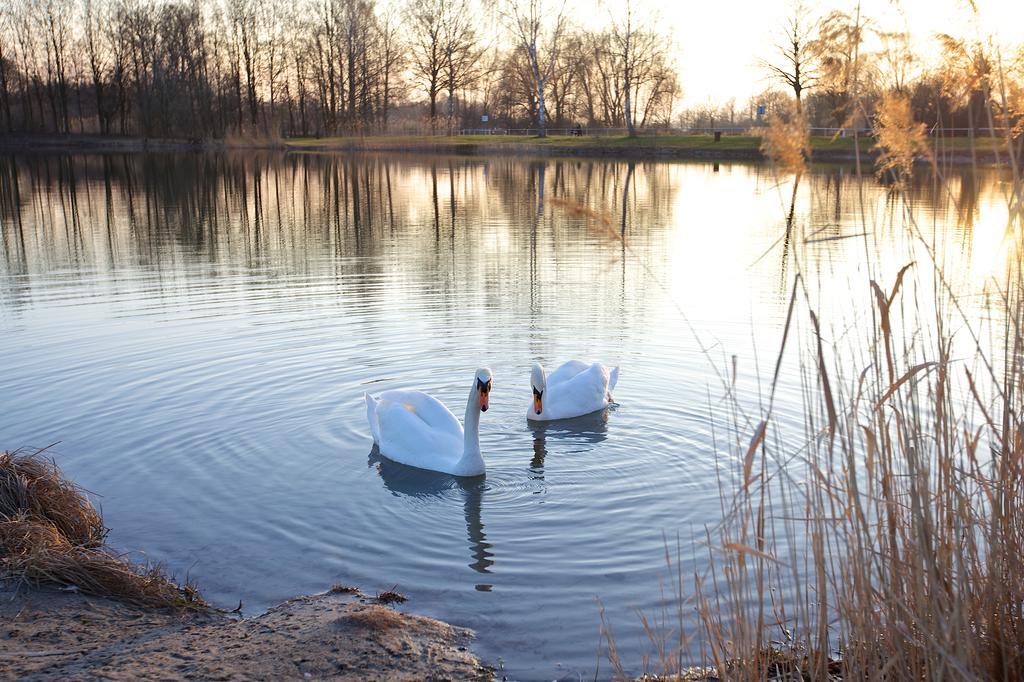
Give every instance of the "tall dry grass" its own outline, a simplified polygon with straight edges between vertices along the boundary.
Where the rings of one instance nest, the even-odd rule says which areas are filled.
[[[811,154],[810,137],[805,116],[794,106],[789,110],[770,116],[767,129],[751,131],[756,135],[761,135],[761,151],[779,167],[787,172],[797,174],[802,172]]]
[[[900,224],[929,258],[908,264],[887,282],[868,279],[850,295],[870,298],[871,321],[840,334],[830,326],[829,313],[847,305],[821,306],[799,273],[795,278],[777,357],[757,417],[749,418],[731,393],[734,438],[718,445],[726,474],[719,483],[725,520],[706,532],[707,570],[684,576],[667,546],[666,563],[674,579],[660,615],[642,617],[654,655],[643,670],[659,679],[694,679],[693,662],[726,680],[800,679],[813,680],[1024,680],[1024,268],[1021,159],[1002,159],[1008,182],[1007,264],[986,287],[1001,311],[995,334],[983,335],[980,320],[969,315],[944,270],[944,256],[922,235],[903,182],[915,161],[931,154],[903,99],[885,99],[875,119],[880,175],[889,181],[900,209]],[[799,437],[777,421],[773,408],[781,372],[801,378],[804,427]],[[780,120],[764,145],[783,167],[799,174],[803,132]],[[603,627],[615,676],[628,677],[607,622]],[[930,165],[937,186],[944,184],[939,164]],[[999,117],[1000,103],[994,100],[992,118]]]

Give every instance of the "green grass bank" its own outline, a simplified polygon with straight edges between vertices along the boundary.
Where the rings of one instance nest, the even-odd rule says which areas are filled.
[[[713,135],[601,136],[549,136],[544,138],[508,135],[467,135],[463,136],[389,136],[293,138],[278,143],[289,150],[318,151],[422,151],[464,154],[510,154],[599,157],[764,160],[760,137],[749,135],[724,135],[716,142]],[[991,138],[962,138],[936,139],[934,147],[939,160],[961,163],[995,163],[1006,151],[1006,141]],[[877,156],[875,141],[870,137],[848,137],[812,136],[811,141],[812,159],[816,161],[854,161],[859,153],[861,160]]]
[[[437,153],[463,155],[505,155],[653,159],[764,160],[760,137],[751,135],[722,135],[717,143],[712,135],[581,136],[566,136],[468,135],[462,136],[398,135],[314,137],[274,139],[256,138],[236,138],[225,140],[149,139],[130,137],[78,135],[0,135],[0,151],[19,153],[67,153],[83,151],[104,153],[156,151],[221,150],[278,150],[296,152],[384,152]],[[931,140],[936,159],[942,163],[991,165],[1006,161],[1006,141],[1001,139],[957,137]],[[854,137],[812,136],[811,140],[812,160],[822,162],[847,162],[872,160],[878,153],[874,139],[868,136]]]

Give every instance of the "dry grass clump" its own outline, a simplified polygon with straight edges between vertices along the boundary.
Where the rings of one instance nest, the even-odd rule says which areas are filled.
[[[56,465],[42,455],[42,451],[0,452],[0,577],[31,584],[70,587],[86,594],[113,598],[148,607],[201,607],[206,605],[193,585],[178,587],[160,568],[137,565],[114,553],[102,543],[107,531],[100,516],[81,489],[64,477]]]
[[[930,153],[924,124],[914,121],[908,96],[896,93],[890,93],[882,96],[878,103],[873,129],[877,140],[877,145],[881,152],[876,162],[878,177],[890,177],[898,183],[902,183],[911,173],[915,159],[928,157]]]
[[[360,592],[359,588],[338,583],[335,583],[329,588],[328,593],[335,594],[357,594]]]
[[[391,609],[371,605],[366,608],[341,618],[341,624],[348,625],[375,631],[383,631],[401,628],[405,625],[405,617]]]
[[[106,532],[100,516],[81,489],[72,482],[64,478],[56,465],[39,451],[31,452],[21,450],[12,452],[0,451],[0,518],[8,519],[23,515],[48,522],[68,541],[81,547],[97,547],[102,545]]]
[[[375,598],[377,602],[382,604],[399,603],[403,603],[407,601],[407,597],[397,591],[393,588],[378,594]]]
[[[768,127],[758,133],[762,136],[761,150],[767,158],[786,172],[801,173],[805,168],[811,152],[810,141],[807,123],[802,114],[794,110],[785,115],[774,114],[768,119]]]

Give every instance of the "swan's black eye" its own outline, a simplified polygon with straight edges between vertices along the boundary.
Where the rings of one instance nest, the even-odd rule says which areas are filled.
[[[541,398],[543,393],[543,391],[539,391],[535,388],[533,388],[533,393],[536,398]]]
[[[491,382],[489,379],[486,383],[479,379],[477,381],[478,386],[478,390],[483,394],[488,394],[491,389]]]

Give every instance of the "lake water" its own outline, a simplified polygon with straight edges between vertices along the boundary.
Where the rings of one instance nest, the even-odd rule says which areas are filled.
[[[734,468],[725,448],[733,418],[723,415],[724,384],[734,382],[754,414],[777,352],[795,273],[802,273],[814,305],[839,326],[870,318],[869,278],[888,281],[927,244],[946,263],[969,316],[992,316],[984,282],[1001,267],[1006,209],[999,175],[950,172],[942,183],[919,177],[907,208],[889,189],[844,167],[816,167],[797,184],[761,165],[407,156],[142,154],[0,157],[0,359],[0,448],[57,444],[50,452],[69,475],[98,496],[114,544],[194,579],[214,604],[255,614],[295,594],[321,592],[337,581],[372,593],[395,587],[411,599],[404,607],[477,630],[476,652],[517,680],[609,675],[600,650],[600,599],[624,661],[635,671],[651,649],[635,612],[660,605],[665,541],[680,538],[683,575],[701,571],[706,551],[693,540],[720,518],[719,473]],[[448,403],[460,418],[476,367],[494,370],[491,409],[482,416],[480,440],[488,468],[486,478],[464,481],[383,462],[372,451],[362,394],[400,387],[424,389]],[[525,421],[532,361],[554,367],[574,357],[622,367],[614,406],[607,414],[534,428]],[[776,399],[775,419],[800,431],[803,406],[798,368],[786,364]],[[920,239],[901,226],[905,209],[917,216]]]

